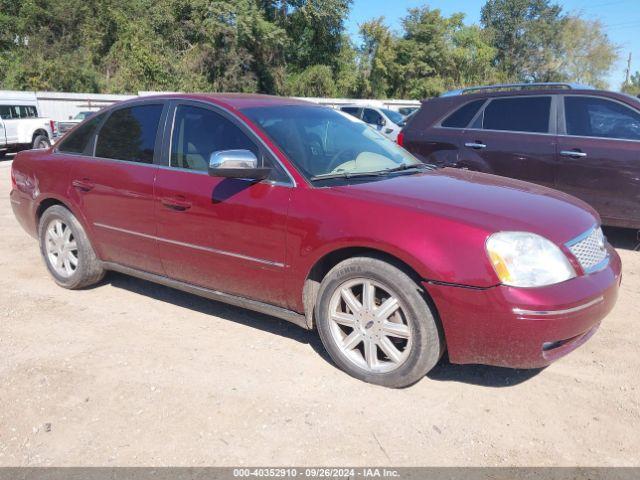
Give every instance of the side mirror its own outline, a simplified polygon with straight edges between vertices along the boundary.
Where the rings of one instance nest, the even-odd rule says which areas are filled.
[[[208,173],[210,176],[231,178],[240,178],[256,180],[266,179],[272,170],[269,168],[258,167],[258,159],[250,150],[224,150],[212,153],[209,160],[209,164]]]
[[[381,127],[386,125],[386,122],[384,118],[380,117],[377,120],[376,124]]]

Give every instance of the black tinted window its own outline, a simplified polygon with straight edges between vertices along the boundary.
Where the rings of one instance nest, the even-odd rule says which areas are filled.
[[[485,108],[483,126],[484,129],[527,132],[545,133],[549,131],[549,122],[551,101],[551,97],[514,97],[494,100]]]
[[[341,110],[344,112],[356,117],[360,116],[359,115],[359,110],[361,110],[357,107],[343,107]]]
[[[103,126],[99,134],[96,147],[96,156],[98,157],[146,163],[153,163],[155,141],[163,105],[142,105],[118,110],[112,113]]]
[[[365,109],[363,115],[362,120],[366,123],[376,125],[382,120],[382,118],[380,114],[374,110],[370,109]]]
[[[259,151],[255,144],[234,124],[222,116],[210,110],[192,106],[179,106],[176,112],[172,137],[171,160],[171,166],[202,171],[207,171],[210,155],[214,152],[224,150],[244,149],[250,150],[259,158]]]
[[[473,118],[486,100],[476,100],[461,107],[443,121],[441,125],[444,127],[455,128],[465,128]]]
[[[17,107],[19,111],[19,117],[24,119],[25,118],[36,118],[37,116],[37,112],[35,107],[33,106],[20,106],[18,107]]]
[[[73,131],[66,135],[61,142],[58,151],[66,153],[85,153],[89,141],[92,137],[96,129],[104,117],[104,115],[100,115],[95,117],[88,121],[80,125]]]
[[[7,120],[8,119],[16,119],[20,118],[19,110],[19,106],[8,106],[4,105],[6,106],[0,106],[0,115],[3,119]]]
[[[588,97],[565,97],[565,108],[566,128],[569,135],[624,139],[640,140],[640,113],[619,103],[603,99]]]

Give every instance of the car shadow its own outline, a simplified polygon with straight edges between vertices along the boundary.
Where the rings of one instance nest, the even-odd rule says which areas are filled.
[[[217,317],[297,341],[309,345],[327,361],[331,362],[330,357],[326,353],[317,334],[279,318],[209,299],[151,282],[115,272],[109,272],[104,280],[97,286],[106,284],[138,294],[208,315]]]
[[[514,369],[508,368],[474,364],[466,365],[458,365],[450,363],[448,356],[445,352],[445,354],[438,364],[427,374],[427,378],[437,381],[450,382],[457,382],[480,386],[497,388],[510,387],[520,384],[534,377],[544,370],[540,368],[536,369]]]
[[[617,249],[623,249],[635,251],[640,251],[640,230],[615,227],[603,227],[603,230],[610,244]]]
[[[287,338],[310,346],[322,359],[335,367],[335,364],[324,348],[319,337],[315,331],[309,331],[289,322],[267,315],[212,300],[151,282],[115,272],[109,272],[105,279],[95,287],[108,284],[121,289],[205,314],[210,315]],[[435,381],[456,382],[488,387],[510,387],[521,383],[540,373],[543,369],[531,370],[521,370],[480,365],[455,365],[450,363],[446,353],[433,370],[427,374],[428,378]]]

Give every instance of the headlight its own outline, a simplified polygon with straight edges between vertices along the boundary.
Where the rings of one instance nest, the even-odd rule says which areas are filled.
[[[502,284],[518,287],[539,287],[559,283],[576,276],[575,272],[564,253],[552,242],[537,234],[526,232],[498,232],[488,237],[486,244],[487,254]]]

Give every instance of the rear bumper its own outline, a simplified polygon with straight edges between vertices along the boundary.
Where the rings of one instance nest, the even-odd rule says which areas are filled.
[[[11,205],[14,215],[18,222],[25,231],[35,238],[37,237],[37,226],[35,220],[34,202],[30,197],[16,189],[12,189],[9,196]]]
[[[615,304],[621,279],[621,262],[616,252],[610,247],[610,263],[604,270],[548,287],[528,289],[500,286],[483,289],[477,289],[424,283],[425,287],[434,300],[443,325],[449,356],[452,363],[476,363],[517,368],[537,368],[544,367],[583,344],[594,334],[603,318],[609,313]]]

